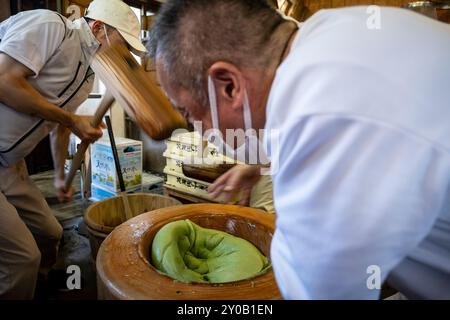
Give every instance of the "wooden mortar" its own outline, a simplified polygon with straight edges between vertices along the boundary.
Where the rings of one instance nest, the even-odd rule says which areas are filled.
[[[149,262],[150,248],[155,234],[166,224],[173,221],[188,219],[203,227],[221,230],[250,241],[263,252],[266,256],[270,257],[270,246],[274,231],[275,217],[261,210],[245,207],[216,204],[197,204],[166,208],[143,214],[128,221],[114,230],[103,243],[98,253],[97,260],[97,282],[99,299],[150,300],[203,300],[207,299],[218,300],[252,300],[281,299],[281,295],[277,287],[272,269],[263,274],[251,279],[222,284],[189,284],[180,282],[158,272]]]
[[[94,260],[95,260],[99,247],[106,237],[118,226],[124,222],[124,204],[121,197],[114,197],[94,203],[85,211],[84,220],[88,230],[91,248],[91,253]],[[137,193],[135,194],[122,195],[123,197],[127,197],[131,212],[133,216],[137,216],[143,213],[158,209],[172,206],[181,205],[181,202],[173,198],[159,195],[142,193]]]

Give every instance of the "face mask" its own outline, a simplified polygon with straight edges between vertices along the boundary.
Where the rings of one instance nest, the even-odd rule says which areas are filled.
[[[224,141],[220,130],[218,112],[216,91],[211,77],[208,77],[208,90],[211,113],[213,132],[208,139],[210,141],[225,155],[230,158],[237,160],[242,163],[255,164],[267,161],[261,143],[252,127],[252,122],[251,111],[247,91],[244,92],[243,110],[245,131],[245,142],[239,147],[236,150],[229,145]],[[211,140],[213,136],[214,141]]]

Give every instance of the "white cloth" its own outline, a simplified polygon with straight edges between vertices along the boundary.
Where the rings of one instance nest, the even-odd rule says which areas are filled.
[[[8,55],[24,65],[34,72],[35,76],[28,79],[31,85],[51,103],[72,112],[87,99],[94,83],[94,73],[89,67],[91,59],[99,47],[99,43],[95,38],[84,19],[77,20],[73,23],[57,13],[46,10],[33,10],[19,13],[0,24],[0,51]],[[18,112],[0,102],[0,166],[9,167],[24,158],[57,124],[33,116]]]
[[[268,153],[277,172],[273,178],[277,223],[271,253],[277,282],[284,297],[288,299],[377,299],[381,291],[369,289],[367,268],[373,265],[380,266],[382,283],[389,275],[398,279],[399,290],[424,298],[450,298],[450,101],[448,96],[450,80],[450,26],[402,9],[381,8],[381,29],[368,30],[366,6],[342,9],[320,11],[304,23],[296,36],[290,54],[277,71],[268,102],[266,130],[280,130],[279,153],[269,147]]]

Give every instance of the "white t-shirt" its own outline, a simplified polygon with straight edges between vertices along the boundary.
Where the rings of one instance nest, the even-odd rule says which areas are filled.
[[[83,18],[72,22],[55,12],[47,10],[32,10],[22,12],[8,19],[0,24],[0,52],[4,53],[26,66],[35,74],[27,80],[37,91],[51,103],[72,112],[83,102],[87,99],[94,83],[94,73],[89,67],[91,58],[99,47],[99,43],[95,38]],[[18,112],[6,105],[0,103],[0,166],[8,167],[23,159],[57,124],[27,114]]]
[[[284,297],[290,299],[377,299],[381,290],[376,290],[378,270],[382,284],[390,274],[389,282],[410,297],[431,298],[450,298],[450,59],[450,26],[402,9],[381,8],[381,29],[368,29],[366,6],[320,11],[304,23],[296,36],[290,54],[277,71],[268,102],[266,130],[279,130],[279,150],[269,147],[269,153],[274,168],[278,168],[273,177],[275,206],[277,214],[276,230],[272,244],[271,254],[277,282]]]

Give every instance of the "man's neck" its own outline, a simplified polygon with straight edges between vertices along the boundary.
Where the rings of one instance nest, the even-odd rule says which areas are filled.
[[[298,26],[291,22],[289,25],[280,37],[282,37],[282,41],[280,41],[279,57],[282,57],[279,59],[275,59],[273,64],[267,69],[263,71],[263,74],[258,75],[259,81],[254,83],[259,83],[260,87],[256,90],[263,93],[263,95],[260,95],[260,99],[255,105],[257,108],[257,113],[255,115],[262,118],[258,119],[254,119],[256,123],[266,123],[266,108],[270,93],[272,85],[276,75],[277,70],[283,61],[286,59],[290,52],[292,47],[292,44],[298,31]],[[264,81],[260,82],[262,78]]]
[[[297,25],[291,31],[288,39],[286,43],[286,46],[282,54],[280,64],[286,59],[290,52],[292,47],[292,45],[299,30]]]

